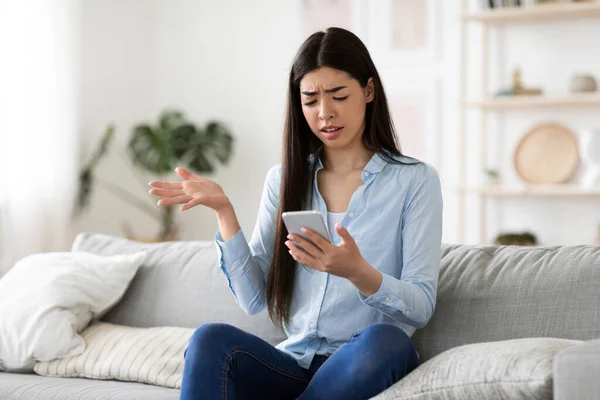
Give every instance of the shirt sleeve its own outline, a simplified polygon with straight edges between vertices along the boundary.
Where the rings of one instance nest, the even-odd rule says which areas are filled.
[[[440,180],[436,171],[426,164],[420,165],[405,204],[401,228],[403,264],[400,280],[388,274],[383,274],[382,282],[377,292],[367,298],[358,291],[359,298],[366,304],[381,311],[388,316],[394,319],[418,328],[424,327],[432,316],[435,308],[438,280],[440,267],[443,203]]]
[[[245,312],[252,315],[257,314],[265,309],[267,305],[266,294],[266,283],[268,278],[270,265],[273,257],[273,246],[279,199],[279,191],[281,179],[281,164],[271,168],[268,173],[264,185],[257,220],[250,242],[248,243],[242,229],[227,241],[223,241],[221,233],[217,232],[215,240],[219,257],[219,266],[226,278],[230,289],[234,296],[236,301]]]

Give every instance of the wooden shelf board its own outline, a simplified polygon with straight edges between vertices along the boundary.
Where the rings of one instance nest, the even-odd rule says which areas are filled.
[[[475,187],[462,188],[468,192],[487,196],[502,197],[516,197],[535,196],[558,197],[571,196],[575,197],[600,196],[600,187],[587,189],[574,185],[564,184],[566,185],[532,185],[516,187],[497,185],[491,185]]]
[[[600,2],[594,0],[593,2],[548,4],[531,7],[513,7],[463,14],[462,19],[466,21],[477,22],[488,24],[499,24],[542,21],[551,20],[566,20],[600,16]]]
[[[582,93],[562,96],[525,96],[501,97],[477,101],[466,102],[466,106],[470,107],[488,109],[506,109],[529,108],[554,107],[587,107],[600,106],[600,93]]]

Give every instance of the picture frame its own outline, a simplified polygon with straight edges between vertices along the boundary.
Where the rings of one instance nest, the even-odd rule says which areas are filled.
[[[379,0],[370,2],[368,11],[369,47],[376,58],[387,67],[394,66],[399,67],[408,65],[431,64],[439,61],[441,26],[442,2],[438,0]]]
[[[362,0],[300,0],[300,13],[301,29],[303,37],[307,38],[312,34],[318,31],[324,31],[329,27],[338,27],[346,29],[352,32],[358,36],[366,43],[368,32],[368,24],[369,2]]]

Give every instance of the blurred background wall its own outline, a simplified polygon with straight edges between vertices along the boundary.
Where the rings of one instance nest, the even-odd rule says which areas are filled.
[[[235,137],[235,153],[230,164],[209,177],[221,184],[233,201],[244,229],[249,232],[253,227],[266,171],[280,159],[283,116],[289,68],[300,40],[296,10],[290,3],[278,1],[243,2],[239,1],[143,1],[91,0],[82,4],[84,54],[83,77],[83,134],[89,145],[102,132],[107,122],[115,120],[117,127],[117,139],[125,141],[134,122],[153,119],[165,107],[182,108],[194,121],[203,122],[209,119],[218,119],[228,125]],[[80,221],[79,229],[120,234],[123,221],[128,221],[139,234],[149,235],[157,229],[156,223],[136,208],[107,193],[94,194],[93,205]],[[213,211],[198,207],[182,214],[183,236],[188,239],[212,239],[217,227]],[[127,161],[123,153],[120,158],[110,154],[110,161],[104,163],[99,173],[133,189],[152,205],[158,200],[140,189],[138,183],[158,178],[141,172],[145,179],[137,179],[123,163]],[[106,218],[106,209],[112,210],[110,218]],[[180,179],[174,174],[163,179]]]
[[[229,125],[236,138],[236,149],[230,165],[221,168],[211,177],[222,184],[235,206],[244,230],[249,233],[254,225],[264,179],[267,169],[280,160],[283,119],[289,69],[295,53],[306,36],[303,27],[303,5],[301,1],[264,0],[251,3],[233,0],[217,1],[100,1],[93,0],[82,3],[83,48],[82,95],[83,112],[82,135],[88,149],[110,120],[118,125],[117,136],[124,141],[129,133],[128,129],[135,121],[151,119],[165,106],[178,106],[198,121],[214,117]],[[451,96],[456,97],[457,51],[443,51],[457,46],[456,4],[447,3],[437,8],[439,24],[455,26],[444,34],[439,28],[438,58],[426,67],[405,65],[400,68],[379,68],[384,80],[399,76],[405,81],[435,79],[437,112],[439,129],[444,119],[443,137],[455,130],[456,107]],[[91,209],[79,222],[78,229],[120,234],[123,220],[130,221],[137,231],[146,232],[156,229],[155,223],[137,209],[106,193],[96,191]],[[217,226],[212,212],[198,207],[181,214],[185,238],[212,239]],[[100,173],[132,188],[139,183],[122,164],[122,160],[110,154],[110,161],[102,164]],[[450,149],[454,146],[451,139],[447,140],[438,135]],[[105,217],[106,208],[114,211],[110,219]],[[364,33],[361,37],[369,45]]]
[[[151,119],[164,107],[179,107],[197,121],[213,118],[221,120],[230,127],[236,138],[236,149],[230,165],[221,168],[211,177],[221,184],[234,203],[244,230],[250,233],[254,225],[264,179],[267,169],[280,161],[283,120],[289,69],[295,53],[305,37],[302,27],[303,2],[260,1],[251,3],[233,0],[219,1],[100,1],[92,0],[81,3],[83,56],[82,77],[82,136],[84,151],[89,151],[109,120],[117,123],[117,140],[126,141],[131,125],[137,121]],[[129,221],[137,231],[148,233],[156,229],[156,224],[138,209],[123,202],[109,193],[95,190],[91,208],[78,223],[78,230],[99,231],[120,235],[123,221]],[[211,239],[217,227],[212,211],[197,207],[181,215],[184,238]],[[424,70],[410,65],[397,70],[381,68],[381,75],[404,74],[403,79],[441,78],[453,71],[440,52],[440,58]],[[111,154],[108,162],[102,162],[99,173],[137,191],[139,182],[125,165],[125,154]],[[451,10],[440,7],[440,23],[452,23],[456,15]],[[434,101],[444,101],[441,85]],[[106,218],[106,209],[111,210],[111,218]],[[447,84],[452,85],[455,79],[449,79]],[[154,178],[140,173],[145,178]]]
[[[466,196],[466,219],[459,220],[459,188],[464,185],[478,187],[484,178],[481,164],[481,115],[476,108],[465,113],[467,182],[460,180],[461,71],[466,71],[467,99],[480,99],[483,64],[481,25],[471,22],[461,37],[463,2],[458,0],[405,0],[359,1],[262,0],[250,2],[239,0],[57,0],[62,6],[62,18],[68,20],[71,34],[70,86],[73,99],[71,123],[76,134],[75,146],[62,155],[73,158],[70,181],[74,181],[81,164],[87,159],[110,121],[116,124],[115,142],[95,173],[124,188],[153,206],[157,199],[147,194],[147,181],[157,177],[131,167],[125,149],[133,124],[155,121],[160,111],[169,107],[180,109],[192,120],[200,124],[215,118],[228,126],[235,138],[235,150],[230,163],[208,176],[221,184],[232,200],[245,233],[249,236],[254,226],[266,171],[279,161],[288,74],[294,54],[308,33],[333,24],[352,29],[367,45],[383,79],[400,135],[411,154],[421,157],[438,169],[444,186],[444,242],[490,243],[500,231],[534,231],[542,244],[580,244],[593,242],[600,218],[597,196],[512,197],[489,200],[486,232],[481,240],[478,191]],[[583,18],[544,24],[533,23],[502,26],[489,30],[489,93],[510,87],[514,68],[520,67],[525,85],[544,88],[544,94],[568,94],[571,77],[577,73],[595,73],[600,78],[600,55],[597,42],[600,32],[599,20]],[[500,172],[502,184],[521,188],[522,183],[513,168],[512,157],[516,144],[530,128],[542,122],[561,121],[576,133],[600,125],[594,108],[555,107],[496,111],[488,116],[489,144],[485,159]],[[138,208],[95,186],[89,210],[67,226],[57,226],[65,240],[60,245],[49,243],[37,249],[66,249],[77,232],[88,231],[122,235],[125,222],[139,235],[150,236],[157,232],[160,224]],[[198,207],[178,215],[182,239],[211,240],[218,228],[212,211]],[[3,152],[13,152],[8,136],[17,134],[3,131]],[[467,1],[469,12],[482,12],[479,1]],[[9,19],[9,0],[4,0],[0,18]],[[15,129],[25,136],[28,130],[15,123]],[[429,21],[426,28],[414,23],[418,20]],[[465,61],[460,56],[465,46],[469,49]],[[160,179],[178,180],[175,173]],[[23,9],[23,18],[35,9]],[[11,256],[13,260],[23,254],[14,251]],[[2,170],[9,171],[14,166],[5,164]],[[467,234],[460,238],[460,226]],[[4,172],[3,182],[12,174]],[[5,71],[4,81],[12,79]]]

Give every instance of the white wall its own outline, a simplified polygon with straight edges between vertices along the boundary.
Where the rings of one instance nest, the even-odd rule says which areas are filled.
[[[243,229],[249,235],[254,225],[265,173],[271,165],[279,162],[287,78],[293,56],[304,38],[300,26],[299,0],[289,1],[267,0],[248,2],[237,0],[121,1],[89,0],[84,3],[83,132],[89,140],[99,135],[107,121],[116,120],[123,129],[119,132],[123,141],[134,122],[154,117],[162,107],[178,106],[197,122],[202,123],[214,117],[228,124],[236,136],[236,152],[230,165],[220,169],[212,178],[223,186],[235,206]],[[592,20],[532,27],[520,26],[507,28],[503,34],[491,34],[500,58],[493,58],[492,90],[509,83],[511,68],[518,63],[522,66],[526,85],[542,86],[549,92],[566,91],[570,74],[576,71],[600,72],[600,54],[591,51],[598,46],[593,39],[600,36],[600,24]],[[444,187],[444,242],[457,242],[459,221],[457,212],[459,84],[460,1],[438,2],[441,12],[441,54],[437,63],[428,67],[398,67],[394,72],[405,77],[438,77],[440,84],[440,139],[443,150],[440,170]],[[533,230],[544,244],[588,243],[594,235],[599,216],[596,199],[505,201],[504,206],[491,202],[488,240],[502,229]],[[577,129],[599,123],[592,112],[533,111],[500,114],[490,119],[491,131],[501,130],[505,145],[502,153],[492,150],[488,157],[504,164],[503,174],[509,183],[517,183],[511,161],[513,144],[530,126],[549,117],[560,118],[572,128]],[[121,222],[127,219],[141,234],[152,235],[159,226],[142,212],[103,192],[99,192],[94,199],[94,207],[82,222],[81,229],[121,235]],[[211,239],[217,227],[212,211],[198,207],[181,214],[185,239]],[[134,191],[141,197],[147,196],[144,189],[114,157],[103,165],[102,173]],[[480,178],[477,116],[469,117],[469,162],[470,182],[475,183]],[[474,26],[469,29],[469,48],[473,56],[469,63],[469,78],[476,96],[479,92],[479,30]],[[478,242],[477,200],[470,199],[468,209],[471,218],[466,242]]]
[[[234,156],[229,166],[220,168],[211,178],[221,184],[234,205],[242,227],[249,238],[254,225],[266,172],[271,166],[280,162],[284,110],[289,69],[294,55],[301,42],[294,2],[270,0],[248,2],[232,0],[179,1],[175,7],[173,1],[157,0],[156,13],[161,16],[156,25],[156,99],[161,106],[175,105],[186,111],[191,118],[202,123],[214,118],[226,123],[231,129],[236,139]],[[182,214],[184,234],[186,238],[212,239],[217,229],[214,213],[206,208],[197,207]]]
[[[287,77],[293,56],[300,43],[295,17],[296,11],[289,3],[278,1],[245,2],[237,1],[152,1],[136,0],[118,1],[93,0],[84,2],[83,31],[83,132],[88,153],[109,120],[118,123],[119,146],[113,146],[114,151],[123,149],[133,123],[155,117],[164,107],[176,107],[186,112],[189,118],[200,124],[214,118],[226,123],[235,136],[235,153],[231,163],[210,177],[222,185],[234,204],[243,229],[249,236],[254,226],[264,179],[268,168],[280,161],[281,144]],[[92,207],[78,223],[79,230],[121,235],[123,222],[129,222],[138,234],[150,236],[158,232],[158,224],[142,212],[96,186]],[[137,180],[127,167],[125,154],[114,154],[102,162],[98,175],[112,180],[154,206],[157,199],[147,194],[147,188],[138,184],[158,177],[136,173],[143,178]],[[213,211],[200,207],[179,214],[184,239],[212,239],[217,229]],[[174,174],[160,179],[179,180]]]
[[[236,208],[243,229],[249,234],[254,225],[264,178],[269,166],[279,162],[287,79],[293,56],[304,39],[299,18],[300,1],[263,0],[254,2],[205,0],[179,2],[177,7],[167,0],[158,0],[157,4],[156,57],[158,90],[156,97],[161,105],[176,104],[199,118],[217,118],[229,123],[238,138],[237,152],[230,167],[221,169],[213,178],[223,186]],[[440,30],[441,48],[439,62],[424,69],[411,67],[397,70],[404,78],[417,77],[436,77],[440,81],[442,137],[451,137],[456,124],[454,108],[447,104],[456,104],[458,52],[452,50],[458,43],[456,15],[458,2],[446,2],[439,8],[442,26]],[[206,209],[197,208],[185,213],[185,237],[210,239],[217,228],[212,212]],[[444,240],[454,241],[456,223],[452,220],[454,213],[448,212]],[[451,186],[452,178],[444,176],[445,196],[448,210],[452,209],[454,201]],[[451,163],[455,161],[451,156],[447,161]],[[390,71],[381,70],[383,76]]]
[[[122,128],[118,135],[125,141],[130,126],[136,121],[154,116],[163,107],[179,107],[198,123],[215,118],[228,124],[236,138],[236,152],[230,165],[219,169],[211,178],[222,185],[235,206],[242,227],[249,237],[254,226],[264,179],[268,168],[280,161],[281,144],[287,80],[293,56],[304,39],[300,23],[300,1],[263,0],[252,2],[233,0],[181,0],[175,3],[167,0],[141,1],[92,1],[85,2],[84,17],[84,133],[87,138],[98,138],[107,121],[116,120]],[[437,77],[440,81],[441,109],[440,120],[443,145],[451,150],[455,143],[458,63],[458,27],[456,18],[458,2],[444,2],[441,8],[441,55],[438,63],[427,68],[400,68],[396,71],[407,77]],[[128,221],[141,233],[152,236],[158,225],[141,212],[99,189],[91,210],[79,225],[81,230],[121,234],[121,222]],[[217,227],[212,211],[197,207],[180,215],[185,239],[212,239]],[[446,208],[444,240],[452,242],[456,236],[452,169],[455,159],[444,157],[443,176]],[[112,157],[103,163],[102,176],[109,177],[143,197],[145,192],[124,166],[122,159]]]
[[[155,88],[155,67],[153,60],[156,49],[154,41],[154,28],[155,10],[153,2],[142,0],[87,0],[81,3],[81,107],[81,118],[82,158],[88,159],[108,123],[112,121],[117,125],[116,137],[108,157],[102,161],[97,172],[98,177],[112,182],[145,199],[147,192],[146,178],[137,180],[129,168],[124,151],[130,128],[134,123],[153,117],[156,111],[154,104]],[[130,221],[136,230],[147,233],[156,231],[156,223],[137,208],[113,196],[95,184],[92,206],[77,223],[77,230],[122,235],[122,223]],[[154,202],[148,201],[150,207]]]

